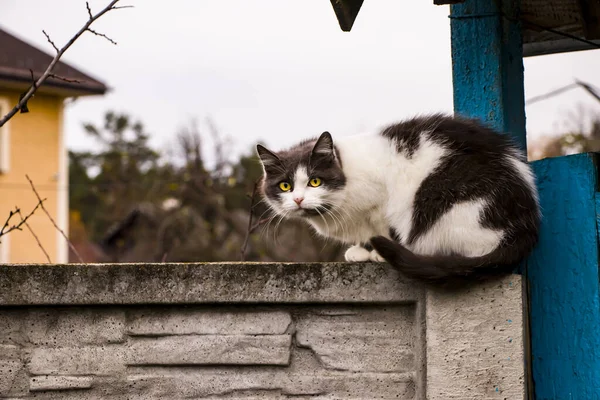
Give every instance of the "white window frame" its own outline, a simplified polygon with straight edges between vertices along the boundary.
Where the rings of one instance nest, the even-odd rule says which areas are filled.
[[[7,121],[0,129],[0,174],[5,174],[9,172],[10,168],[10,121]],[[0,118],[6,114],[11,109],[9,101],[6,97],[0,97]]]
[[[59,142],[58,149],[59,153],[58,156],[59,164],[57,188],[57,224],[64,233],[69,236],[69,196],[68,163],[68,151],[66,145],[66,139],[64,125],[64,118],[65,106],[64,101],[59,105],[58,130],[58,138]],[[55,262],[61,264],[68,263],[69,251],[68,243],[63,237],[58,229],[56,232],[57,253]]]
[[[11,234],[3,235],[0,239],[0,265],[2,264],[6,264],[10,263],[10,238]]]
[[[0,175],[8,173],[10,168],[10,120],[1,127],[0,128]],[[6,263],[10,263],[10,235],[4,235],[0,240],[0,264]],[[0,118],[4,116],[11,108],[7,97],[0,97]]]

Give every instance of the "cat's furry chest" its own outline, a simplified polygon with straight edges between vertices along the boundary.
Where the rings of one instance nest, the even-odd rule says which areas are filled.
[[[338,148],[347,182],[342,191],[343,195],[336,208],[322,218],[312,218],[309,222],[318,233],[326,237],[330,237],[348,244],[365,244],[374,236],[389,236],[388,205],[390,192],[387,183],[387,172],[393,172],[393,168],[395,155],[387,140],[379,136],[367,135],[361,135],[343,139],[338,142]]]
[[[339,211],[326,216],[323,218],[314,218],[309,221],[310,224],[320,235],[338,240],[344,243],[353,244],[368,243],[371,237],[380,235],[389,236],[389,225],[386,219],[386,212],[384,208],[380,206],[376,206],[367,211],[359,213],[352,213],[347,210]]]

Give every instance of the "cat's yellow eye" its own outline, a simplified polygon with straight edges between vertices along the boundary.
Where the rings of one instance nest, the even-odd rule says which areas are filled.
[[[309,180],[309,185],[313,187],[317,187],[321,185],[322,183],[321,179],[319,178],[313,178]]]
[[[279,184],[279,188],[283,191],[286,192],[290,190],[291,189],[291,185],[287,182],[282,182]]]

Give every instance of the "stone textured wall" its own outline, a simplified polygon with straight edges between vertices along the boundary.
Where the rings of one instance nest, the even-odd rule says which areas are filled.
[[[524,399],[520,276],[513,276],[460,293],[434,292],[403,282],[388,266],[377,264],[162,264],[158,265],[0,266],[0,398],[23,399],[286,399]]]

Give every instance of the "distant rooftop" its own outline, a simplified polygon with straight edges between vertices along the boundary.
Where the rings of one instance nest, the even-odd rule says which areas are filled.
[[[25,88],[32,82],[31,72],[32,70],[36,79],[40,77],[55,56],[40,50],[0,28],[0,87],[19,89]],[[68,96],[103,94],[107,91],[107,86],[102,82],[61,61],[54,68],[53,74],[75,82],[70,82],[52,77],[48,78],[39,91],[56,93]]]

